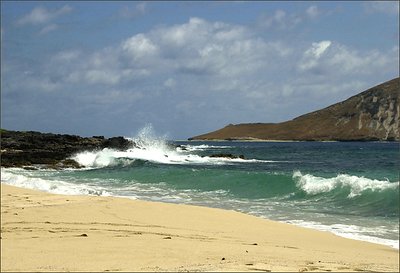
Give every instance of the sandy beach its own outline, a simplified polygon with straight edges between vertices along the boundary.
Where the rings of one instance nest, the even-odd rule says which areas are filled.
[[[327,233],[266,220],[236,212],[210,208],[132,200],[123,198],[88,196],[71,196],[50,194],[1,184],[1,271],[266,271],[399,271],[399,251],[382,245],[347,239]]]

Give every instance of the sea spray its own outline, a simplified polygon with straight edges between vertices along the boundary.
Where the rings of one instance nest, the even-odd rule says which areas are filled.
[[[128,138],[135,143],[134,147],[128,149],[124,151],[118,151],[108,148],[98,151],[87,152],[87,151],[76,154],[72,158],[81,165],[90,168],[98,168],[118,166],[126,166],[133,163],[137,160],[148,161],[153,163],[168,164],[194,164],[217,165],[231,164],[237,162],[258,162],[258,160],[252,159],[245,160],[240,158],[230,158],[202,156],[192,152],[203,149],[216,147],[214,146],[210,147],[206,145],[199,149],[193,148],[189,148],[192,146],[187,146],[183,149],[177,145],[173,145],[166,140],[165,137],[159,137],[155,134],[151,125],[149,125],[140,130],[136,137]]]

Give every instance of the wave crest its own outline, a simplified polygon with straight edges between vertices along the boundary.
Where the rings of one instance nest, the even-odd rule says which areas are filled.
[[[220,165],[238,162],[260,162],[254,159],[246,160],[238,158],[218,158],[198,155],[194,153],[197,149],[192,147],[190,148],[184,147],[185,149],[172,145],[167,142],[165,137],[157,137],[151,125],[148,125],[139,132],[136,137],[130,138],[136,145],[132,148],[125,151],[118,151],[106,148],[100,151],[88,152],[82,152],[71,157],[81,165],[91,168],[100,168],[112,166],[124,166],[132,164],[136,160],[148,161],[153,163],[170,164],[199,164]],[[214,146],[201,146],[198,150],[202,150]]]
[[[330,178],[326,178],[315,176],[308,174],[303,175],[300,171],[295,171],[293,174],[293,178],[295,181],[297,187],[308,194],[313,195],[329,192],[339,189],[345,189],[349,190],[348,198],[352,198],[360,195],[367,191],[378,192],[389,190],[395,190],[399,188],[399,182],[394,182],[372,179],[350,175],[344,174],[340,174],[335,177]]]

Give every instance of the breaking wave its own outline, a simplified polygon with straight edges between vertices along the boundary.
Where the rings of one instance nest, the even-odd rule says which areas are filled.
[[[329,178],[318,177],[310,174],[303,175],[300,171],[295,171],[293,174],[293,178],[296,182],[296,186],[305,192],[310,195],[315,195],[323,193],[331,192],[337,190],[342,190],[348,193],[347,198],[353,198],[360,195],[364,193],[376,192],[378,193],[388,191],[399,190],[399,182],[394,182],[378,180],[344,174],[340,174],[335,177]]]
[[[100,151],[88,152],[88,151],[79,153],[71,158],[83,166],[91,168],[99,168],[111,166],[130,165],[136,160],[148,161],[153,163],[170,164],[195,164],[218,165],[228,164],[238,162],[242,163],[247,162],[260,162],[260,160],[250,159],[216,157],[200,156],[191,152],[213,148],[215,146],[202,145],[196,147],[188,145],[180,146],[170,145],[165,138],[155,136],[152,128],[150,125],[143,128],[136,137],[130,139],[136,144],[131,148],[124,151],[118,151],[106,148]],[[223,146],[218,146],[218,148],[225,147]],[[264,161],[268,163],[273,161]]]
[[[57,194],[72,195],[89,195],[108,196],[112,195],[105,189],[102,189],[97,186],[92,186],[84,184],[80,184],[72,183],[56,179],[51,179],[32,176],[32,172],[25,171],[21,169],[5,169],[1,168],[1,182],[13,186],[48,192]]]

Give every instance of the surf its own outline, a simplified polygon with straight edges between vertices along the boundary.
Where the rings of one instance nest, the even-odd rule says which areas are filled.
[[[71,157],[85,168],[76,169],[51,170],[36,166],[38,170],[28,170],[12,168],[1,168],[1,182],[11,185],[61,194],[114,196],[137,199],[214,207],[238,211],[273,220],[285,222],[332,232],[341,236],[393,246],[398,242],[399,188],[397,166],[391,159],[397,154],[392,143],[272,143],[230,142],[179,142],[169,141],[166,136],[158,136],[150,124],[141,130],[134,136],[125,138],[132,140],[132,146],[124,150],[105,149],[78,153]],[[245,158],[212,157],[221,154],[244,155]]]
[[[70,158],[87,168],[100,168],[112,166],[126,166],[133,163],[136,160],[148,161],[153,163],[166,164],[188,164],[219,165],[248,162],[248,163],[261,161],[254,159],[228,158],[222,157],[202,156],[195,153],[197,151],[203,151],[209,149],[215,148],[216,146],[203,145],[199,147],[188,145],[182,146],[174,145],[167,141],[165,137],[159,137],[155,134],[152,126],[148,125],[140,130],[136,136],[128,139],[132,140],[135,145],[124,151],[119,151],[106,148],[99,151],[90,151],[80,152]]]

